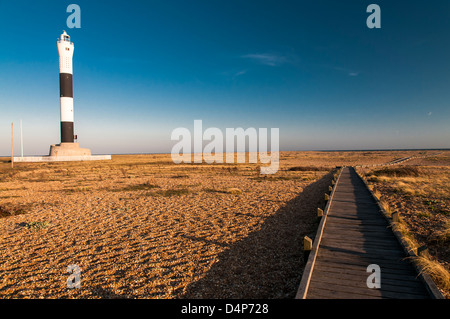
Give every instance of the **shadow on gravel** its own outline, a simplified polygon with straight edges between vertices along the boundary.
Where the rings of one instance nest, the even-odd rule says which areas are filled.
[[[313,237],[318,226],[317,207],[325,208],[324,192],[327,192],[335,171],[333,170],[322,178],[306,187],[300,195],[288,202],[273,215],[265,220],[260,230],[252,233],[246,238],[232,245],[218,256],[220,260],[213,265],[203,278],[189,285],[182,294],[181,290],[177,298],[244,299],[255,299],[294,298],[306,263],[303,256],[303,236]]]

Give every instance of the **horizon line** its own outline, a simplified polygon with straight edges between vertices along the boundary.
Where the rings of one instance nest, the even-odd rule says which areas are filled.
[[[450,148],[428,148],[406,149],[401,149],[394,148],[390,149],[345,149],[329,150],[325,149],[321,150],[287,150],[279,151],[280,153],[283,152],[371,152],[394,151],[449,151]],[[100,154],[91,154],[94,155],[168,155],[172,153],[168,152],[159,152],[151,153],[144,152],[140,153],[122,153]],[[49,156],[46,154],[44,155],[23,155],[29,157]],[[11,155],[0,155],[0,158],[11,158]],[[243,152],[232,152],[235,153],[250,153],[247,151]],[[230,152],[224,152],[221,154],[226,154]],[[20,155],[18,156],[14,155],[14,157],[21,157]],[[189,154],[195,154],[193,151]]]

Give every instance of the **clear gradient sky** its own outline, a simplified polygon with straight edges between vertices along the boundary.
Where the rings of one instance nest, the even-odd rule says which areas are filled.
[[[19,120],[23,121],[25,155],[47,155],[51,144],[59,143],[59,68],[56,41],[64,28],[74,43],[74,96],[75,132],[82,147],[90,148],[94,154],[141,153],[169,152],[176,142],[170,140],[171,131],[178,127],[192,128],[194,119],[203,119],[203,127],[280,128],[280,150],[304,150],[450,148],[450,1],[380,1],[376,0],[308,1],[221,0],[187,1],[99,1],[24,1],[0,1],[0,156],[10,153],[10,124],[14,121],[16,138],[15,149],[19,155]],[[381,6],[381,29],[368,29],[366,8],[371,2]],[[81,6],[81,29],[68,29],[66,7],[72,3]]]

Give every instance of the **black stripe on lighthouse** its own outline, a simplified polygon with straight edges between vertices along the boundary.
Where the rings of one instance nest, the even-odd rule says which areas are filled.
[[[72,122],[61,122],[61,143],[74,143],[74,123]]]
[[[69,97],[73,98],[73,89],[72,74],[66,73],[60,73],[60,97]]]
[[[73,85],[72,74],[68,73],[60,73],[60,97],[64,99],[69,99],[67,102],[71,104],[70,108],[73,113]],[[74,125],[73,121],[61,121],[61,143],[74,143]],[[63,101],[61,101],[62,105],[62,110],[67,112],[67,108]]]

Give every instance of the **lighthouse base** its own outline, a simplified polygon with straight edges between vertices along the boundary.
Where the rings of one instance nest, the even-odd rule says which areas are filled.
[[[91,151],[88,149],[84,148],[80,148],[80,147],[79,143],[60,143],[62,144],[51,145],[50,150],[50,152],[49,156],[52,157],[57,157],[78,156],[91,156]]]
[[[18,157],[14,157],[13,160],[15,162],[54,162],[77,161],[86,161],[107,160],[111,160],[111,155],[91,155],[91,150],[84,148],[80,148],[79,143],[60,143],[62,144],[51,145],[50,150],[49,156],[38,156]]]

